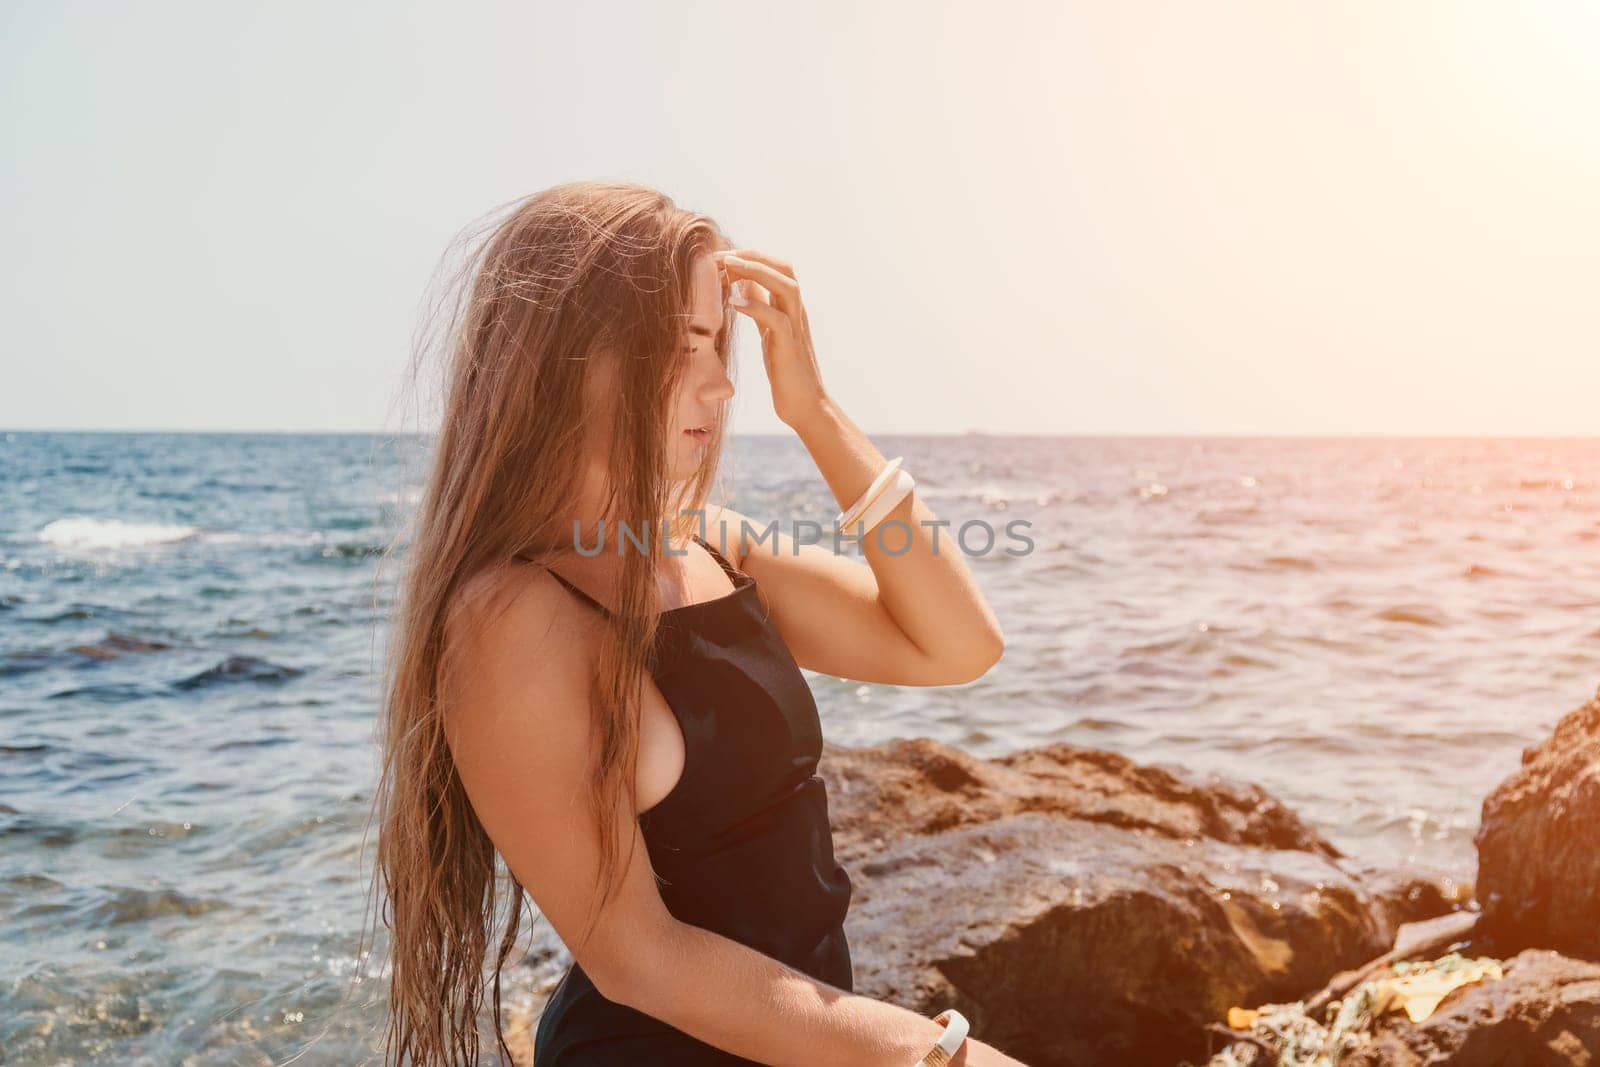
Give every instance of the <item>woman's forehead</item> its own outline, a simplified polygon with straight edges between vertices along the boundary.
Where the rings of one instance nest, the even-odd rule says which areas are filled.
[[[721,327],[724,301],[724,286],[716,263],[708,254],[696,258],[692,266],[693,320],[692,324],[704,327],[716,332]]]

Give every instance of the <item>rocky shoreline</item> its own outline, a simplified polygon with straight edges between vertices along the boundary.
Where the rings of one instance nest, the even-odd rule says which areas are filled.
[[[1525,751],[1521,767],[1483,802],[1477,886],[1439,870],[1377,868],[1345,855],[1259,786],[1134,761],[1110,752],[1057,743],[984,761],[930,739],[898,740],[868,749],[826,745],[820,772],[828,782],[837,853],[856,886],[848,923],[857,992],[930,1014],[952,1004],[970,1018],[976,1035],[1033,1066],[1228,1064],[1600,1064],[1600,697],[1564,717],[1550,739]],[[1360,979],[1389,973],[1405,959],[1432,959],[1449,951],[1504,960],[1502,975],[1452,989],[1421,1023],[1389,1010],[1337,1057],[1317,1060],[1280,1057],[1267,1033],[1228,1027],[1229,1009],[1302,1002],[1324,1011]],[[507,1022],[525,1034],[538,1007]]]

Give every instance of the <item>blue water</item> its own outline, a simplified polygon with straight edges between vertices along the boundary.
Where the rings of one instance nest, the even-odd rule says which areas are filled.
[[[173,1063],[356,1063],[374,1049],[384,987],[383,941],[367,959],[355,954],[369,904],[375,696],[397,559],[381,557],[415,501],[427,440],[337,435],[39,434],[0,434],[0,1044],[6,1064]],[[1006,657],[988,676],[965,688],[901,690],[812,675],[828,738],[847,745],[925,734],[985,755],[1061,740],[1262,782],[1346,850],[1381,862],[1419,859],[1470,877],[1480,800],[1531,744],[1600,685],[1600,440],[877,437],[885,455],[904,455],[923,497],[942,519],[1029,522],[1033,553],[969,558],[1009,637]],[[787,437],[739,437],[729,456],[733,506],[760,520],[829,519],[837,508],[800,445]]]

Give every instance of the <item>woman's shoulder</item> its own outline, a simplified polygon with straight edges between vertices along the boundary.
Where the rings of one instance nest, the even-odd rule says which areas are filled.
[[[458,758],[471,753],[493,765],[498,751],[526,752],[530,744],[543,745],[549,762],[541,765],[548,774],[569,773],[555,766],[567,758],[578,760],[593,727],[589,697],[596,667],[597,646],[580,611],[548,571],[532,566],[488,569],[462,584],[446,624],[442,654],[440,694],[447,736]]]
[[[593,628],[558,579],[546,568],[521,560],[486,566],[461,583],[450,604],[445,625],[446,641],[454,653],[472,658],[518,654],[517,659],[539,656],[584,656],[593,648]]]

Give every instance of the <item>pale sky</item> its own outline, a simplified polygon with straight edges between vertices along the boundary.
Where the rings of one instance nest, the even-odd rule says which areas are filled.
[[[455,231],[498,204],[578,177],[638,180],[718,219],[736,240],[795,263],[830,391],[868,433],[1595,434],[1600,418],[1600,5],[1580,0],[1338,2],[740,3],[64,3],[11,0],[0,9],[0,309],[5,314],[0,428],[366,430],[399,428],[396,394],[432,271]],[[753,327],[743,322],[735,432],[778,432]]]

